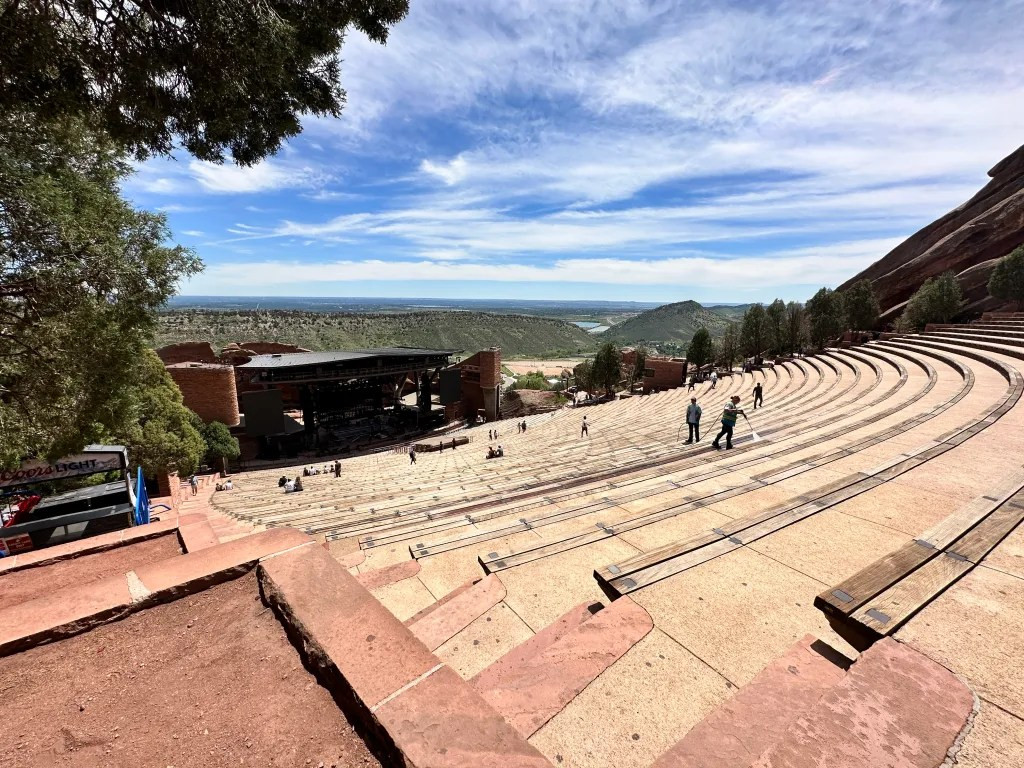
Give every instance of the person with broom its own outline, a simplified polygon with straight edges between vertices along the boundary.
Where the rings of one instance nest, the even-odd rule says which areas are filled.
[[[744,411],[737,406],[741,398],[737,395],[733,395],[730,400],[726,405],[721,420],[722,428],[712,444],[712,448],[721,449],[720,440],[724,435],[726,438],[726,449],[733,449],[732,438],[734,429],[738,416],[742,415],[745,417]]]

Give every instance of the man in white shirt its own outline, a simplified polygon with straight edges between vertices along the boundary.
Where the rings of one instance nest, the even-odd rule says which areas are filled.
[[[685,444],[690,444],[694,442],[699,442],[699,426],[702,410],[695,397],[692,397],[686,413],[686,419],[689,430],[689,436]]]
[[[295,481],[290,479],[285,483],[284,490],[285,493],[290,493],[295,491]]]

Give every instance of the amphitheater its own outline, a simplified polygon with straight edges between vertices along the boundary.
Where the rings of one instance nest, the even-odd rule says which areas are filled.
[[[1016,528],[1024,515],[1024,378],[1024,318],[1002,314],[968,326],[954,326],[800,358],[698,388],[705,432],[699,444],[683,446],[678,429],[690,394],[682,389],[539,417],[520,435],[513,423],[497,423],[505,458],[485,461],[485,442],[424,456],[412,466],[405,454],[390,452],[346,460],[340,480],[324,475],[308,478],[304,493],[285,496],[277,488],[280,469],[237,476],[235,492],[213,498],[220,512],[259,527],[293,526],[317,538],[448,666],[469,682],[553,764],[577,766],[713,765],[839,765],[857,754],[851,743],[863,735],[872,758],[856,765],[939,765],[952,747],[959,766],[1022,766],[1024,760],[1024,535]],[[721,406],[735,393],[749,409],[752,386],[763,381],[766,405],[748,413],[760,439],[755,441],[741,419],[733,451],[711,449]],[[791,693],[771,672],[814,644],[834,650],[802,662],[843,671],[817,680],[810,693]],[[896,683],[904,650],[908,666],[928,661],[941,687],[907,713]],[[946,734],[940,726],[904,723],[923,717],[943,721],[955,707],[957,682],[970,691],[970,726],[962,740],[923,744]],[[795,762],[812,737],[821,739],[819,762]],[[719,762],[711,754],[736,748],[747,762]],[[579,436],[582,412],[591,424],[588,438]]]
[[[522,435],[513,422],[495,424],[506,456],[485,461],[486,431],[476,428],[470,444],[417,458],[396,450],[342,460],[342,474],[305,477],[303,493],[282,494],[277,479],[302,467],[238,473],[232,489],[191,502],[214,537],[209,553],[278,535],[274,559],[260,560],[261,596],[289,621],[310,669],[328,670],[356,711],[386,731],[409,765],[572,766],[630,768],[685,766],[956,766],[1010,768],[1024,766],[1024,429],[1024,316],[1003,313],[972,323],[824,351],[697,387],[704,413],[701,442],[683,446],[679,426],[691,393],[682,389],[532,417]],[[739,421],[733,451],[711,449],[721,407],[737,394],[751,422]],[[752,387],[762,382],[764,408],[749,410]],[[282,609],[289,580],[303,586]],[[310,563],[290,565],[297,546]],[[579,435],[583,413],[591,426],[587,437]],[[367,589],[375,601],[352,596]]]

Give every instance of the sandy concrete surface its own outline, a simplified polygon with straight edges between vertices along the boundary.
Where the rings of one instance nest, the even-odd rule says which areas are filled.
[[[1024,612],[1024,580],[984,567],[975,569],[932,602],[896,634],[897,639],[904,641],[963,676],[978,695],[1013,713],[1024,714]]]
[[[4,696],[5,737],[0,744],[0,765],[16,768],[50,768],[54,766],[304,766],[380,766],[328,694],[307,671],[274,615],[260,600],[255,573],[162,606],[157,606],[72,638],[0,659],[0,689]]]
[[[565,367],[572,370],[574,366],[582,362],[585,358],[575,359],[543,360],[519,360],[503,361],[503,365],[517,375],[522,375],[539,370],[546,376],[558,376]]]
[[[529,740],[556,765],[571,768],[646,768],[666,749],[734,692],[726,680],[655,628],[554,717]]]
[[[80,585],[125,573],[141,565],[160,561],[182,554],[177,535],[173,533],[99,552],[13,572],[0,576],[0,605],[9,606],[73,585]]]
[[[813,634],[849,657],[854,659],[857,652],[832,632],[824,615],[812,606],[813,599],[826,585],[747,548],[742,548],[691,569],[632,594],[633,598],[647,609],[657,626],[736,685],[745,685],[768,664],[806,634]]]
[[[435,650],[435,654],[449,665],[465,679],[471,678],[533,635],[530,628],[502,601],[488,611]]]
[[[957,768],[1019,768],[1024,765],[1024,721],[983,701],[971,729],[962,743],[956,764]]]

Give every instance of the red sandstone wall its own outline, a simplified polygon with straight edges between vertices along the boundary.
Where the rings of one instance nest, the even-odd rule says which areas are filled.
[[[500,385],[501,379],[501,350],[497,347],[493,347],[489,349],[481,351],[475,356],[478,360],[477,364],[480,369],[480,386],[485,389],[492,388]]]
[[[210,363],[217,362],[217,355],[212,346],[209,342],[183,342],[181,343],[167,345],[156,350],[157,354],[165,365],[169,365],[186,362],[205,362]]]
[[[684,361],[666,358],[649,358],[645,361],[645,374],[643,378],[644,391],[648,391],[653,388],[666,389],[682,386],[686,363]],[[646,375],[648,371],[653,372],[651,376]]]
[[[238,403],[234,370],[231,366],[220,365],[183,363],[166,367],[168,371],[182,392],[186,406],[198,414],[205,422],[218,421],[232,427],[239,423]]]
[[[290,344],[274,342],[246,341],[239,344],[241,349],[250,351],[256,354],[283,354],[312,351],[305,348]]]

